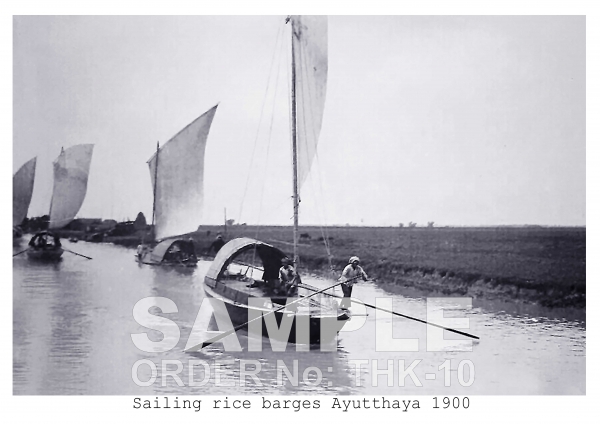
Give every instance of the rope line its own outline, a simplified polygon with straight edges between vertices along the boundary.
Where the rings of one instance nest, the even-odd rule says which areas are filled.
[[[273,51],[267,82],[267,87],[263,98],[259,120],[259,124],[255,135],[252,153],[245,186],[240,204],[239,213],[239,219],[241,222],[243,209],[249,184],[251,173],[252,175],[252,168],[254,161],[260,131],[261,127],[260,123],[262,122],[266,102],[271,84],[271,80],[275,59],[279,50],[281,50],[280,44],[283,44],[282,30],[282,26],[279,26]]]

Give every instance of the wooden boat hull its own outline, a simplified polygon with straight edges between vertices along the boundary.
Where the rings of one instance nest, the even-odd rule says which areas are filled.
[[[327,304],[311,296],[313,292],[289,299],[281,294],[279,282],[279,270],[286,255],[281,250],[260,241],[248,238],[238,238],[230,241],[219,250],[206,274],[204,281],[204,290],[207,297],[218,299],[223,302],[225,308],[215,308],[216,314],[226,313],[234,326],[244,326],[249,320],[262,314],[261,335],[292,343],[328,346],[335,341],[338,333],[350,317],[348,313],[339,309],[337,304]],[[292,319],[290,332],[277,331],[284,319]],[[271,316],[274,316],[278,328],[268,332],[267,320],[272,323]],[[278,309],[291,302],[295,303],[280,311]],[[252,299],[256,300],[261,299],[262,304],[253,303]],[[251,325],[250,331],[258,329]]]
[[[179,239],[171,239],[160,242],[154,247],[143,245],[138,247],[138,251],[135,256],[139,263],[149,265],[184,267],[193,267],[197,266],[198,259],[195,253],[193,242]],[[185,255],[177,254],[177,252],[183,252],[187,253]],[[172,252],[173,248],[178,250],[174,253]]]
[[[350,317],[346,311],[340,311],[335,314],[324,314],[304,313],[300,310],[292,311],[294,305],[290,305],[290,310],[284,310],[274,313],[278,327],[287,314],[289,319],[293,319],[288,336],[283,336],[278,333],[270,334],[264,317],[262,321],[261,336],[272,337],[280,341],[286,341],[290,343],[295,343],[315,345],[326,345],[334,342],[338,333]],[[277,303],[273,303],[274,307],[252,307],[247,304],[247,298],[245,303],[239,302],[233,299],[226,283],[216,281],[205,278],[204,290],[207,297],[218,299],[223,302],[229,318],[234,327],[247,323],[251,319],[259,314],[266,314],[283,305],[282,299],[277,298]],[[298,340],[297,335],[297,318],[308,320],[308,340]],[[297,299],[292,297],[290,301]]]
[[[56,261],[60,260],[64,251],[61,247],[55,248],[32,248],[27,251],[27,255],[30,259],[44,261]]]
[[[149,255],[145,255],[141,256],[136,254],[135,256],[137,260],[140,264],[159,266],[185,267],[189,268],[196,267],[198,260],[172,261],[155,261],[150,258]]]

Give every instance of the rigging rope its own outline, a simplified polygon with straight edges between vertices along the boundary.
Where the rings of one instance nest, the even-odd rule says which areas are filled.
[[[284,44],[282,35],[284,26],[280,25],[277,32],[270,64],[266,87],[262,102],[257,129],[255,134],[252,152],[250,162],[243,192],[240,204],[238,218],[241,223],[246,198],[254,164],[259,137],[261,130],[261,125],[265,111],[274,72],[274,67],[276,72],[275,79],[275,86],[273,98],[276,98],[279,77],[281,65],[281,50]],[[273,123],[273,117],[274,113],[272,111],[268,137],[267,153],[266,158],[268,164],[269,153]],[[258,219],[258,224],[260,220],[264,191],[264,187],[266,178],[264,178],[261,192]],[[256,244],[253,249],[251,264],[254,264],[256,260]],[[256,239],[261,225],[257,224],[256,233]],[[262,168],[268,170],[268,165]],[[275,103],[273,100],[273,110],[275,107]]]
[[[264,191],[267,179],[267,175],[270,169],[269,165],[269,159],[274,118],[275,114],[275,108],[276,104],[275,100],[278,92],[281,63],[281,56],[280,54],[277,69],[277,76],[275,79],[275,86],[273,92],[273,99],[270,123],[269,124],[269,129],[267,139],[267,149],[265,157],[264,176],[260,195],[259,210],[257,219],[257,223],[255,235],[255,239],[258,239],[258,234],[262,226],[261,223],[261,218],[264,195]],[[253,249],[252,263],[254,263],[256,258],[256,243]],[[281,47],[283,49],[283,42]]]
[[[255,154],[257,145],[264,111],[266,102],[268,96],[269,88],[271,85],[271,79],[276,56],[279,57],[278,65],[281,61],[280,56],[277,56],[278,50],[282,50],[279,44],[283,44],[282,39],[282,26],[279,26],[278,32],[276,38],[267,81],[267,87],[262,102],[258,125],[254,140],[253,148],[245,186],[240,204],[238,219],[239,219],[241,223],[243,209],[250,179],[250,175],[252,174],[252,167],[254,163]],[[279,64],[277,68],[279,72]]]

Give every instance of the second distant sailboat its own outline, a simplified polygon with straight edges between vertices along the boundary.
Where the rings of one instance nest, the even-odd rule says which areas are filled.
[[[203,206],[204,160],[206,144],[209,132],[217,107],[216,105],[187,126],[161,147],[157,146],[157,152],[148,160],[153,188],[154,196],[152,221],[153,225],[152,243],[139,245],[136,257],[139,262],[151,265],[170,265],[195,266],[198,262],[193,242],[180,237],[197,229]]]
[[[48,226],[49,231],[60,229],[69,224],[80,210],[86,195],[89,172],[94,144],[79,144],[62,151],[54,163],[54,180],[52,198],[50,208],[50,220]],[[31,259],[58,260],[64,252],[58,237],[46,231],[34,235],[29,244],[27,254]]]

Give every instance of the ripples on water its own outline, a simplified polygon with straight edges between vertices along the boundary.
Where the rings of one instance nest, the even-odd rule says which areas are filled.
[[[133,250],[110,245],[79,243],[72,249],[95,258],[90,261],[65,252],[63,261],[55,264],[37,263],[22,255],[13,258],[13,389],[15,394],[188,394],[369,394],[471,394],[585,394],[586,313],[544,309],[537,306],[475,300],[471,310],[446,315],[470,318],[470,332],[479,336],[471,352],[427,352],[426,347],[426,325],[369,310],[369,317],[356,317],[353,321],[366,320],[361,329],[340,334],[337,351],[331,352],[296,352],[293,345],[284,352],[273,352],[266,343],[262,352],[248,352],[245,332],[238,333],[243,353],[224,352],[220,343],[193,354],[182,353],[203,300],[202,279],[210,263],[202,261],[196,270],[166,269],[140,265],[134,261]],[[148,331],[150,339],[157,340],[156,333],[142,327],[133,320],[132,309],[136,302],[147,296],[165,296],[177,303],[178,313],[164,315],[178,323],[182,337],[177,346],[169,352],[152,354],[142,352],[135,347],[129,335]],[[388,352],[376,350],[376,317],[380,323],[393,322],[395,338],[414,338],[419,340],[419,352]],[[158,365],[158,378],[151,387],[138,387],[131,378],[132,364],[141,359],[149,359]],[[425,300],[402,296],[395,289],[393,309],[409,316],[425,318]],[[193,360],[205,361],[211,366],[210,377],[204,386],[189,386],[189,370]],[[162,378],[161,360],[180,360],[184,367],[181,377],[186,386],[180,388],[172,378]],[[422,360],[414,369],[423,386],[417,388],[408,377],[405,387],[400,386],[397,377],[401,360],[406,368],[413,360]],[[247,377],[243,386],[239,385],[240,361],[258,361],[261,368],[258,384]],[[354,295],[373,305],[376,297],[392,296],[380,288],[367,284],[356,285]],[[298,387],[287,381],[278,385],[278,359],[292,371],[296,360],[300,377]],[[474,381],[468,388],[458,384],[458,364],[464,360],[472,361],[475,371]],[[393,360],[395,377],[391,387],[387,386],[386,375],[374,376],[372,366],[376,359],[379,369],[387,367],[387,360]],[[315,374],[303,382],[302,373],[312,365],[322,369],[323,377],[319,384],[311,386]],[[444,386],[443,372],[437,368],[447,359],[451,361],[451,387]],[[203,366],[192,366],[192,375],[195,382],[204,380]],[[141,366],[138,375],[142,381],[150,378],[150,367]],[[354,364],[361,360],[371,361],[362,372],[357,373]],[[305,282],[323,286],[326,282],[303,278]],[[426,373],[436,374],[436,380],[425,380]],[[14,246],[14,252],[20,251],[24,247]]]

